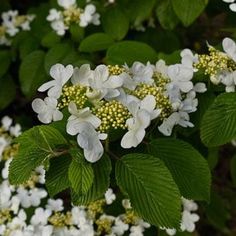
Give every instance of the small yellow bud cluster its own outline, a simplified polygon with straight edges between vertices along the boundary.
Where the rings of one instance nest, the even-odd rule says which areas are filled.
[[[0,225],[4,225],[6,222],[11,220],[11,215],[10,210],[6,209],[1,211],[0,212]]]
[[[95,219],[98,214],[102,214],[104,212],[103,207],[105,205],[105,201],[103,198],[102,200],[98,200],[90,203],[88,206],[88,214],[91,219]]]
[[[106,102],[100,107],[95,109],[94,108],[94,113],[97,117],[101,119],[101,124],[98,128],[100,132],[106,132],[110,130],[108,129],[126,129],[126,120],[131,117],[131,115],[126,107],[121,104],[120,102],[113,100],[112,101]]]
[[[3,155],[2,159],[5,160],[5,161],[14,156],[16,156],[17,152],[18,154],[19,144],[13,144],[11,145],[10,145],[4,149],[3,153],[2,157]]]
[[[127,209],[125,215],[123,217],[123,222],[126,224],[131,224],[135,225],[138,220],[138,217],[137,217],[132,209]]]
[[[63,87],[61,99],[58,105],[58,108],[61,109],[69,105],[69,104],[72,100],[76,104],[78,109],[82,109],[88,99],[86,95],[86,87],[80,85],[76,85],[68,86],[66,85]]]
[[[108,65],[108,70],[110,75],[119,75],[124,72],[125,72],[125,68],[122,67],[118,65],[111,66],[113,65]]]
[[[36,172],[32,173],[32,174],[29,180],[27,180],[24,184],[20,185],[24,188],[28,188],[32,189],[36,187],[36,185],[39,181],[39,177],[37,173]]]
[[[65,25],[69,26],[72,23],[77,23],[77,25],[80,21],[80,16],[82,12],[82,9],[78,8],[75,6],[71,6],[71,7],[65,10],[64,10],[63,14],[64,16],[64,21]]]
[[[111,233],[111,227],[113,223],[113,220],[112,220],[108,218],[104,218],[96,220],[97,230],[98,235],[109,234]]]
[[[23,15],[18,15],[20,16],[16,16],[14,20],[14,25],[15,27],[19,27],[20,25],[27,21],[27,16]]]
[[[48,220],[53,226],[57,227],[61,227],[65,226],[72,225],[72,216],[71,212],[68,212],[65,214],[61,212],[56,212],[51,216],[50,216]]]
[[[4,36],[6,32],[6,28],[4,26],[0,26],[0,37]]]
[[[159,87],[151,85],[144,84],[140,84],[136,89],[135,91],[131,91],[131,93],[140,99],[144,99],[147,95],[153,95],[155,98],[156,102],[156,106],[157,108],[162,110],[160,116],[160,118],[161,120],[167,117],[171,114],[171,110],[172,110],[171,104],[167,96],[164,95],[163,90],[161,87]]]
[[[228,55],[217,50],[213,47],[209,47],[209,55],[205,54],[199,55],[199,62],[194,65],[197,69],[203,69],[205,74],[206,75],[210,75],[210,77],[212,77],[216,76],[218,72],[223,70],[232,71],[236,70],[236,64],[232,59],[227,56]]]
[[[154,72],[153,77],[153,78],[155,82],[156,86],[162,89],[163,89],[164,92],[166,85],[167,84],[170,82],[170,79],[166,77],[164,77],[161,73],[157,72]]]

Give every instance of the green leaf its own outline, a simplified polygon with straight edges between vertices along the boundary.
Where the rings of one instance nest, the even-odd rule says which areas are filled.
[[[73,189],[77,194],[82,195],[86,194],[90,188],[93,182],[94,176],[93,169],[91,163],[86,162],[86,161],[83,155],[79,149],[72,149],[71,148],[70,153],[72,157],[72,161],[70,165],[68,174],[71,185]]]
[[[195,20],[203,11],[208,3],[208,0],[193,0],[195,1],[189,0],[171,0],[173,8],[176,14],[183,24],[184,26],[188,26],[192,24]]]
[[[69,26],[71,27],[69,28],[72,40],[77,43],[81,41],[84,37],[84,28],[81,27],[77,24],[73,24]]]
[[[178,228],[180,220],[180,196],[179,191],[169,171],[162,161],[150,155],[142,154],[129,154],[122,157],[116,164],[116,175],[117,183],[122,190],[127,193],[131,201],[132,206],[139,216],[150,223],[159,226],[171,228]]]
[[[232,160],[231,158],[230,167],[230,172],[232,181],[234,186],[236,187],[236,156],[233,156]]]
[[[179,188],[181,195],[189,199],[200,200],[204,200],[209,201],[210,195],[210,181],[211,183],[210,171],[206,160],[202,157],[200,153],[189,144],[183,141],[172,138],[162,138],[154,140],[150,143],[150,150],[151,154],[163,161],[171,173],[175,181]]]
[[[152,48],[148,45],[144,43],[133,41],[124,41],[115,44],[108,49],[106,56],[106,62],[110,64],[122,64],[126,63],[130,65],[135,61],[139,61],[145,63],[148,61],[153,62],[155,62],[158,58],[157,54],[153,48]]]
[[[157,0],[157,3],[156,14],[160,23],[163,28],[169,30],[173,30],[178,23],[179,21],[173,9],[171,2],[171,0]]]
[[[222,145],[230,141],[236,137],[236,105],[235,107],[236,101],[236,93],[225,93],[218,96],[213,103],[206,112],[203,117],[201,124],[201,138],[204,144],[209,147]]]
[[[72,200],[74,204],[79,205],[86,205],[93,201],[97,200],[105,196],[104,195],[104,194],[108,188],[110,183],[111,163],[110,159],[107,155],[103,155],[103,157],[97,162],[92,165],[94,174],[94,179],[91,187],[87,193],[82,195],[79,195],[72,190]]]
[[[57,32],[52,31],[50,32],[43,37],[41,41],[42,46],[49,48],[53,47],[56,44],[60,42],[61,38],[60,36],[55,33]]]
[[[13,77],[7,76],[3,76],[5,77],[0,78],[0,85],[1,83],[0,90],[0,110],[2,110],[8,106],[15,98],[16,92],[16,86],[12,78]]]
[[[24,58],[20,66],[19,76],[21,88],[24,95],[30,98],[35,95],[36,92],[39,86],[45,82],[48,78],[45,71],[43,66],[44,62],[45,53],[42,51],[38,50],[31,53],[25,57]]]
[[[23,60],[25,56],[29,55],[31,52],[36,51],[39,47],[39,42],[37,38],[33,37],[32,36],[29,32],[28,35],[28,37],[24,38],[19,45],[19,51],[21,60]]]
[[[114,42],[110,35],[103,33],[97,33],[90,35],[84,39],[81,43],[79,47],[79,50],[82,52],[92,52],[101,51],[106,49],[110,47]]]
[[[6,50],[1,50],[0,53],[0,78],[6,73],[9,68],[9,67],[11,63],[11,55],[10,51]]]
[[[55,196],[55,195],[64,190],[70,187],[70,182],[68,176],[68,172],[69,166],[71,162],[71,157],[68,155],[64,155],[54,158],[53,157],[50,161],[50,165],[48,170],[46,173],[46,185],[48,192],[50,196],[51,197]]]
[[[212,192],[211,195],[211,199],[210,203],[206,208],[205,212],[208,219],[217,229],[223,230],[227,229],[227,221],[230,217],[230,215],[228,210],[226,207],[226,203],[218,193],[214,192]]]
[[[45,57],[45,61],[44,64],[45,70],[49,73],[51,66],[57,63],[60,63],[65,65],[70,64],[72,64],[79,60],[80,58],[78,53],[72,45],[65,43],[60,43],[51,48],[47,53]]]
[[[129,20],[123,12],[119,8],[115,7],[112,8],[107,10],[104,14],[102,18],[102,24],[104,31],[108,34],[113,38],[117,40],[119,40],[123,39],[128,32],[129,28]]]
[[[23,183],[29,179],[33,170],[51,157],[55,155],[54,150],[57,146],[61,145],[65,145],[67,143],[63,136],[60,133],[60,132],[53,128],[48,126],[35,126],[25,132],[19,137],[15,141],[19,143],[19,150],[17,155],[13,159],[10,165],[9,175],[9,179],[12,184],[19,184]]]

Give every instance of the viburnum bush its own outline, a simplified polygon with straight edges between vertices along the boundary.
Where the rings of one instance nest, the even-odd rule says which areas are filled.
[[[236,166],[235,148],[236,144],[236,36],[235,32],[236,2],[227,0],[151,0],[147,1],[109,0],[76,0],[14,1],[2,0],[0,7],[1,14],[0,31],[0,106],[1,115],[0,138],[0,235],[7,236],[90,236],[97,235],[116,236],[127,235],[134,236],[151,235],[236,235],[235,208]]]

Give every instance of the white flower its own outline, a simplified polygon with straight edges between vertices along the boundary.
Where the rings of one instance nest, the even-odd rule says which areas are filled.
[[[76,2],[76,0],[57,0],[59,6],[63,7],[63,8],[67,9],[74,5]]]
[[[169,117],[164,119],[163,123],[158,127],[158,130],[166,136],[170,136],[172,132],[173,127],[178,124],[183,127],[193,127],[194,125],[190,122],[189,121],[189,116],[187,112],[173,112]]]
[[[52,212],[52,211],[48,209],[44,210],[43,208],[37,208],[34,213],[34,214],[31,219],[30,222],[32,225],[36,225],[35,226],[40,224],[41,225],[46,225],[49,217],[51,216]]]
[[[61,12],[55,9],[50,9],[49,14],[46,19],[49,21],[56,21],[62,19],[62,17]]]
[[[137,84],[140,83],[144,83],[151,84],[155,81],[152,79],[153,73],[153,67],[149,62],[145,65],[139,62],[134,62],[130,69],[129,69],[133,79]]]
[[[7,131],[9,130],[12,124],[13,120],[9,117],[8,116],[4,116],[1,121],[2,124],[2,128]]]
[[[110,77],[109,72],[107,66],[103,65],[98,65],[94,71],[93,77],[89,80],[89,84],[92,89],[93,89],[95,93],[99,92],[98,95],[98,99],[103,99],[101,98],[109,99],[117,97],[121,94],[120,93],[118,89],[119,88],[123,85],[123,78],[118,75],[111,75]],[[92,93],[90,96],[94,97]],[[89,94],[86,95],[89,96]]]
[[[99,21],[100,16],[97,12],[96,14],[96,7],[94,5],[90,4],[86,6],[83,13],[80,16],[80,23],[79,23],[81,27],[85,27],[89,24],[91,23],[95,25],[99,25],[100,23],[100,19]]]
[[[0,137],[0,162],[2,158],[2,155],[5,149],[10,143],[5,137]]]
[[[196,211],[198,209],[198,205],[192,200],[185,199],[184,197],[181,198],[182,202],[182,203],[184,210],[189,211]]]
[[[56,20],[57,21],[53,21],[51,24],[52,29],[56,31],[56,32],[59,36],[63,36],[68,28],[64,23],[63,20]]]
[[[17,125],[10,127],[10,134],[15,137],[18,137],[21,133],[21,126],[19,124],[15,124]]]
[[[129,199],[123,199],[122,202],[122,206],[126,209],[131,209],[132,207],[131,208],[131,203]]]
[[[84,64],[79,68],[76,67],[74,70],[74,73],[71,79],[71,82],[75,85],[80,84],[86,86],[90,86],[89,81],[91,81],[94,75],[94,72],[90,69],[90,65],[88,64]]]
[[[71,114],[71,115],[68,120],[66,128],[68,134],[73,135],[75,135],[79,133],[80,127],[79,127],[81,122],[87,122],[91,124],[95,129],[101,124],[101,120],[91,113],[91,111],[89,107],[88,107],[78,110],[75,103],[71,101],[68,107],[69,111]]]
[[[77,137],[77,141],[80,147],[83,148],[84,152],[85,159],[88,161],[93,163],[99,160],[102,156],[104,151],[101,143],[100,140],[104,140],[107,138],[107,134],[100,133],[95,130],[93,125],[91,123],[85,122],[81,122],[79,123],[78,124],[78,131],[79,133]]]
[[[10,200],[11,196],[11,190],[9,184],[7,180],[6,180],[2,182],[0,186],[0,209],[4,209],[9,208],[11,204]]]
[[[10,164],[12,160],[12,158],[8,159],[5,163],[4,168],[2,170],[2,177],[3,179],[7,179],[8,177],[8,173]],[[1,140],[1,136],[0,138]]]
[[[236,12],[236,3],[233,3],[229,5],[230,10],[234,12]]]
[[[168,66],[166,64],[164,60],[161,59],[157,61],[155,66],[154,69],[156,72],[161,73],[164,77],[168,77],[167,70],[168,70]]]
[[[226,87],[225,88],[226,92],[233,92],[235,91],[236,79],[236,71],[232,71],[234,72],[229,72],[221,73],[220,79],[222,84],[223,83]]]
[[[199,216],[198,215],[194,213],[190,213],[189,211],[184,210],[182,214],[181,230],[184,231],[193,232],[195,229],[195,221],[196,223],[199,219]]]
[[[57,211],[62,211],[64,209],[63,205],[63,201],[60,199],[55,199],[57,200],[52,199],[48,199],[48,205],[47,203],[46,208],[52,211],[59,212]]]
[[[190,68],[192,68],[194,72],[198,70],[194,68],[193,68],[193,64],[198,62],[198,56],[197,54],[193,55],[192,51],[189,49],[185,49],[181,51],[181,55],[180,53],[182,60],[181,58],[181,63],[186,66]]]
[[[126,124],[128,127],[128,131],[123,137],[121,141],[121,145],[124,149],[125,148],[137,147],[138,145],[143,139],[145,135],[145,129],[149,126],[152,119],[154,119],[160,115],[161,111],[160,109],[155,109],[156,103],[154,96],[150,95],[148,95],[140,102],[132,101],[127,104],[128,110],[132,113],[133,117],[128,119],[127,118]]]
[[[228,38],[224,38],[222,42],[222,45],[224,50],[230,58],[232,58],[235,62],[236,60],[236,45],[234,41],[232,39]]]
[[[72,217],[72,222],[73,224],[78,226],[79,228],[83,227],[88,224],[87,216],[85,210],[80,207],[73,207],[71,211]]]
[[[193,70],[190,68],[184,65],[180,64],[176,64],[168,67],[168,75],[171,80],[170,86],[171,84],[173,87],[177,87],[180,91],[185,93],[190,91],[193,87],[193,83],[189,80],[191,80],[193,76]]]
[[[114,194],[112,189],[110,188],[106,191],[105,196],[106,204],[110,205],[110,203],[111,205],[114,200],[115,202],[116,196],[115,194]]]
[[[51,67],[50,72],[51,78],[55,79],[45,83],[38,88],[38,91],[43,92],[47,90],[48,90],[48,96],[50,97],[59,98],[61,94],[63,85],[70,79],[73,73],[73,66],[71,65],[67,65],[66,67],[61,64],[56,64]]]
[[[127,231],[129,229],[129,225],[124,223],[118,216],[115,220],[115,223],[113,227],[112,225],[112,233],[115,235],[120,236],[124,235],[125,231]]]
[[[37,114],[38,112],[38,119],[43,123],[47,124],[51,122],[52,121],[58,121],[62,119],[63,118],[63,114],[57,109],[57,105],[58,103],[56,99],[52,97],[47,97],[43,100],[37,97],[32,103],[32,108]]]

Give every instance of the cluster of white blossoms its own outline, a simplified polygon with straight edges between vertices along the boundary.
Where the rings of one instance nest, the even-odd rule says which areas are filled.
[[[66,30],[68,30],[70,26],[70,25],[74,23],[79,25],[81,27],[86,27],[90,24],[99,25],[100,23],[100,19],[99,21],[100,15],[96,12],[96,8],[93,4],[89,4],[83,9],[79,8],[76,3],[76,0],[57,0],[58,5],[62,8],[61,10],[55,9],[56,8],[50,9],[49,15],[47,16],[47,20],[52,23],[51,24],[52,29],[59,35],[61,36],[65,34]]]
[[[235,0],[221,0],[224,2],[228,3],[229,5],[230,10],[234,12],[236,12],[236,4]]]
[[[0,26],[0,45],[5,45],[9,46],[11,43],[11,41],[12,37],[13,37],[22,30],[25,31],[29,31],[30,29],[30,24],[33,20],[35,17],[35,15],[19,15],[18,11],[16,10],[10,10],[6,12],[4,12],[2,13],[1,18],[2,22]]]
[[[135,215],[130,205],[129,200],[123,199],[124,213],[117,216],[107,215],[104,210],[107,206],[112,204],[116,200],[116,196],[110,188],[106,191],[103,199],[92,202],[87,206],[67,206],[61,198],[53,199],[49,198],[45,186],[45,169],[41,166],[36,168],[31,177],[27,182],[19,186],[10,185],[8,178],[8,169],[13,157],[17,154],[18,149],[18,145],[12,143],[12,139],[21,134],[21,128],[19,124],[12,126],[12,120],[8,117],[3,117],[0,129],[1,150],[0,159],[1,172],[0,193],[0,235],[5,236],[86,236],[102,235],[117,236],[123,235],[126,230],[130,232],[130,236],[138,235],[142,236],[145,229],[151,226]]]
[[[232,39],[228,38],[224,38],[222,42],[222,45],[224,52],[220,51],[209,45],[208,46],[209,54],[204,54],[196,55],[194,56],[198,59],[192,63],[194,68],[195,66],[196,70],[203,70],[205,74],[205,75],[209,75],[210,77],[211,82],[216,85],[221,84],[225,86],[225,91],[228,92],[233,92],[235,91],[236,81],[236,45],[234,41]]]
[[[200,218],[198,217],[200,216],[195,213],[194,213],[198,208],[198,206],[194,201],[186,199],[182,197],[182,208],[183,206],[182,217],[180,226],[180,230],[184,232],[185,231],[190,233],[195,231],[195,225],[197,221],[199,221]],[[169,229],[163,228],[161,229],[165,230],[168,235],[172,236],[176,234],[178,230],[174,229]]]
[[[79,68],[75,68],[71,65],[64,66],[58,63],[50,68],[50,75],[54,79],[38,87],[38,91],[42,92],[47,91],[47,96],[44,100],[37,98],[33,101],[32,106],[33,110],[38,114],[38,119],[43,123],[47,124],[53,121],[58,121],[63,119],[63,111],[66,109],[71,113],[67,121],[66,130],[68,134],[77,137],[77,143],[84,151],[85,158],[90,162],[95,162],[100,159],[104,152],[101,140],[105,140],[115,129],[125,133],[121,139],[121,147],[126,148],[136,147],[141,143],[145,136],[146,130],[150,125],[152,121],[157,125],[160,132],[167,136],[170,136],[175,125],[179,125],[183,127],[191,127],[195,126],[190,122],[189,114],[197,110],[198,101],[195,94],[207,91],[204,83],[197,83],[194,85],[192,81],[194,70],[192,66],[192,61],[194,58],[189,50],[184,50],[181,55],[182,57],[182,63],[168,66],[161,60],[154,65],[147,63],[146,65],[135,61],[131,67],[114,65],[99,65],[93,71],[88,64],[84,64]]]

